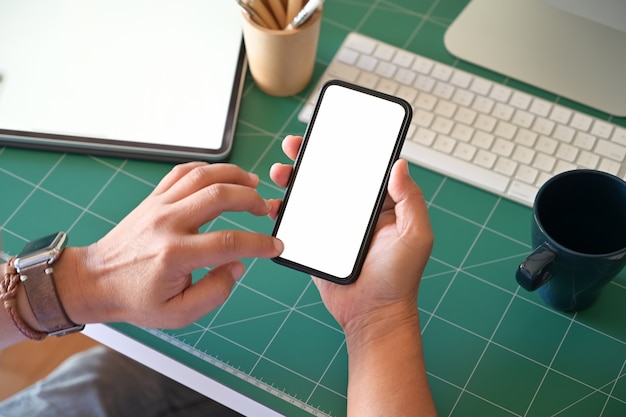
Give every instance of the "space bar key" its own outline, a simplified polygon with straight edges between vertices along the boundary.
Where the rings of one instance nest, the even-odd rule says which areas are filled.
[[[406,141],[403,146],[401,156],[409,161],[443,174],[488,190],[492,190],[497,193],[503,193],[507,188],[510,181],[509,177],[494,172],[479,166],[409,141]]]

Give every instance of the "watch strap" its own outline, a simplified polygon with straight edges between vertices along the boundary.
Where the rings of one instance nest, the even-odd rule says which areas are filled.
[[[12,257],[5,266],[4,275],[1,280],[0,285],[0,297],[9,316],[12,320],[16,328],[26,337],[33,340],[43,340],[47,335],[47,333],[36,330],[30,327],[30,325],[23,320],[18,311],[17,306],[17,301],[18,285],[20,281],[19,275],[14,266],[15,257]]]
[[[26,294],[33,313],[39,323],[49,335],[55,335],[60,336],[65,334],[82,330],[85,325],[78,325],[70,320],[61,303],[55,286],[52,266],[48,265],[37,264],[20,270],[20,278],[25,289]]]

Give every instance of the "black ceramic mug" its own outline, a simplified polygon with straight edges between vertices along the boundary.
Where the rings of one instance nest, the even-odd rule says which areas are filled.
[[[546,182],[539,191],[534,201],[531,234],[534,251],[522,262],[517,271],[516,278],[520,286],[530,291],[537,290],[544,301],[553,308],[564,311],[580,311],[590,306],[598,297],[603,287],[611,281],[626,265],[626,182],[615,176],[595,170],[574,170],[557,175]]]

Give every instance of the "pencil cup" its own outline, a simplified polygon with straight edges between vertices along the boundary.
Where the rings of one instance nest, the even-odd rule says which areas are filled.
[[[250,72],[257,86],[265,93],[276,96],[288,96],[296,94],[303,90],[311,80],[314,68],[320,29],[322,10],[320,9],[301,26],[293,30],[273,30],[262,27],[250,19],[246,14],[242,14],[243,22],[243,35]]]

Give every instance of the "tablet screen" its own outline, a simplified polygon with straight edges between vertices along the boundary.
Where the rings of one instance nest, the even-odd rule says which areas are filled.
[[[230,149],[245,66],[240,25],[241,16],[235,1],[159,0],[144,2],[117,0],[3,0],[0,5],[0,141],[6,144],[64,148],[99,152],[195,159],[224,159]]]

